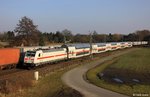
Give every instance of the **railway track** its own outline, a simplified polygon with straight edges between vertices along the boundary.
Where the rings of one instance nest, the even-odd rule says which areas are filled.
[[[13,69],[5,70],[1,70],[0,73],[0,80],[9,79],[7,78],[12,77],[19,74],[26,72],[28,70],[19,69],[15,68]]]
[[[21,69],[17,69],[15,68],[13,69],[1,70],[0,72],[0,76],[8,75],[8,74],[21,71]]]
[[[82,61],[82,59],[73,59],[75,60],[64,61],[56,63],[46,64],[43,66],[37,67],[30,70],[24,69],[14,68],[12,69],[0,70],[0,80],[9,79],[7,78],[13,77],[17,75],[24,75],[26,73],[33,73],[35,71],[39,71],[41,75],[45,75],[46,73],[55,71],[57,69],[63,68],[67,66],[73,64],[71,63],[76,63]]]

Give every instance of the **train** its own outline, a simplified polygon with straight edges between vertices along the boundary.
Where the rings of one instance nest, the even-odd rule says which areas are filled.
[[[22,66],[29,67],[36,67],[44,64],[51,63],[63,60],[67,60],[71,59],[78,58],[92,54],[100,53],[109,51],[113,51],[114,50],[126,48],[134,46],[145,45],[149,43],[147,41],[143,41],[139,42],[137,41],[135,42],[118,42],[100,43],[94,43],[91,45],[86,43],[74,44],[66,44],[54,46],[48,47],[50,46],[46,46],[28,47],[20,47],[8,48],[4,48],[0,49],[0,69],[10,68],[14,68],[19,62],[24,65]]]
[[[85,45],[85,43],[79,44],[63,44],[61,47],[49,49],[39,49],[31,51],[27,51],[24,58],[24,66],[29,67],[36,67],[44,64],[51,63],[63,60],[67,60],[71,59],[78,58],[90,55],[91,54],[101,53],[104,52],[116,50],[120,49],[127,48],[131,47],[135,45],[137,46],[138,45],[144,45],[148,43],[145,41],[141,41],[143,42],[119,42],[103,43],[95,43],[91,45],[86,43]]]
[[[42,49],[46,48],[51,49],[49,48],[59,47],[59,45],[55,45],[57,46],[39,46],[25,47],[21,47],[7,48],[0,48],[0,70],[5,69],[15,68],[18,64],[23,64],[24,62],[24,57],[26,52],[28,51],[32,51],[40,48]]]

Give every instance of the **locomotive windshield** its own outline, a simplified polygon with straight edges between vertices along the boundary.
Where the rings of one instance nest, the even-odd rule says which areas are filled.
[[[34,57],[36,52],[34,51],[27,51],[26,54],[27,57],[31,56],[29,57]]]

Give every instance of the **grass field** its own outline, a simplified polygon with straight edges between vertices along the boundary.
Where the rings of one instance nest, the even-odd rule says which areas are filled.
[[[146,95],[150,96],[150,59],[150,48],[138,48],[133,52],[131,52],[114,59],[103,64],[87,72],[87,77],[90,82],[97,85],[98,86],[114,91],[132,96],[133,94]],[[119,78],[123,80],[123,83],[121,84],[116,83],[112,81],[112,78],[116,78],[115,77]],[[101,78],[97,76],[99,73],[103,73],[105,77],[101,77]],[[137,83],[133,82],[133,79],[138,79],[140,82]]]
[[[62,83],[61,78],[62,75],[69,70],[79,65],[77,65],[76,63],[76,65],[72,65],[68,67],[60,69],[56,71],[52,72],[51,73],[46,75],[46,76],[39,79],[39,81],[34,81],[33,87],[31,87],[27,89],[22,89],[19,91],[14,93],[6,94],[7,95],[3,94],[0,94],[0,97],[82,97],[82,95],[78,92],[68,87]]]

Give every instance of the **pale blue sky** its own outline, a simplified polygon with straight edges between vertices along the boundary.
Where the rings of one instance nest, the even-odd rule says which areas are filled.
[[[127,34],[133,32],[137,30],[146,29],[150,30],[150,0],[0,0],[0,29],[1,33],[3,31],[14,30],[18,21],[21,17],[26,16],[32,19],[37,26],[38,24],[38,29],[44,32],[44,31],[49,32],[54,32],[58,30],[60,31],[64,29],[68,29],[72,31],[74,34],[79,33],[89,33],[89,29],[91,31],[95,30],[99,33],[110,33],[108,32],[116,33],[120,33]]]

